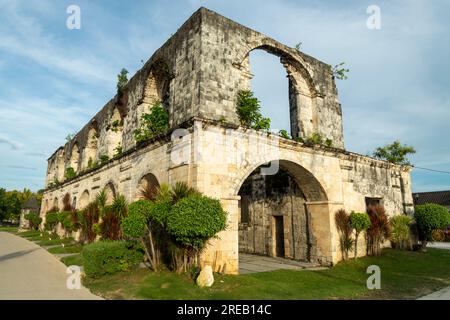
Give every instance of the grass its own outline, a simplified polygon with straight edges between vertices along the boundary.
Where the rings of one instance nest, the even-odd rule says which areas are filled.
[[[17,233],[18,231],[18,227],[8,226],[0,226],[0,232],[4,232]]]
[[[68,266],[73,265],[83,266],[81,265],[83,264],[82,261],[81,254],[76,254],[76,255],[64,257],[65,258],[61,258],[61,262]]]
[[[70,244],[74,243],[74,239],[72,238],[61,238],[63,239],[57,238],[52,238],[50,239],[44,239],[40,241],[37,242],[38,245],[43,246],[57,245],[64,244]]]
[[[70,245],[62,247],[63,246],[49,248],[48,251],[49,252],[53,254],[57,254],[76,253],[80,253],[82,249],[82,245],[76,244],[74,245]]]
[[[109,299],[414,299],[450,285],[450,270],[448,262],[450,258],[450,250],[429,249],[424,253],[386,249],[380,257],[369,257],[343,262],[328,270],[310,271],[279,270],[270,272],[233,276],[229,275],[215,275],[215,284],[210,288],[200,288],[196,286],[193,280],[186,275],[178,275],[167,271],[155,273],[145,269],[137,269],[128,273],[120,273],[97,279],[84,278],[83,283],[93,292]],[[367,290],[366,281],[369,276],[366,272],[368,265],[378,265],[381,269],[381,290]]]

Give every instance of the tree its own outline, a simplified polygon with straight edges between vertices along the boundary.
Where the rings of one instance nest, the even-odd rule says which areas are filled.
[[[156,102],[150,109],[150,113],[143,114],[141,118],[142,122],[140,128],[134,130],[133,134],[136,142],[142,142],[150,139],[156,136],[165,132],[169,129],[169,114],[165,109],[160,102]]]
[[[428,204],[419,205],[415,206],[415,212],[414,217],[416,221],[422,245],[423,250],[426,248],[427,242],[432,240],[432,231],[445,228],[450,222],[450,214],[446,208],[437,204],[427,203]]]
[[[407,155],[416,153],[416,150],[411,146],[403,145],[397,140],[392,143],[382,147],[378,147],[373,153],[373,157],[390,162],[395,164],[404,165],[411,165],[407,158]]]
[[[343,259],[346,260],[348,259],[348,252],[352,250],[354,241],[351,236],[352,232],[352,228],[350,222],[350,217],[347,212],[343,209],[339,209],[335,214],[335,221],[336,227],[338,231],[340,240],[340,246]]]
[[[354,258],[357,258],[357,249],[358,239],[361,232],[368,229],[371,225],[371,221],[367,213],[362,213],[352,212],[350,215],[350,223],[351,227],[355,230],[355,247]]]
[[[6,190],[2,188],[0,188],[0,221],[2,221],[6,219],[8,211],[8,209],[6,197]]]

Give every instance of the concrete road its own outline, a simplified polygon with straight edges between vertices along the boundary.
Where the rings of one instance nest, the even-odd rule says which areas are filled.
[[[51,254],[42,248],[35,244],[18,236],[8,233],[0,232],[0,299],[21,299],[32,300],[39,299],[52,300],[56,299],[71,300],[102,299],[93,294],[83,286],[79,289],[67,289],[67,281],[71,275],[67,273],[67,267]]]

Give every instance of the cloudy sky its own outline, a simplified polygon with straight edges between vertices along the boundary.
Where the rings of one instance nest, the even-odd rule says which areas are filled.
[[[425,1],[344,1],[295,1],[291,0],[269,1],[236,0],[206,1],[127,1],[99,0],[95,1],[65,0],[0,0],[0,155],[0,186],[9,189],[28,187],[35,191],[43,187],[47,160],[56,148],[64,143],[67,134],[77,132],[115,93],[116,75],[124,66],[133,75],[160,45],[200,6],[204,6],[291,46],[302,41],[302,51],[332,65],[345,61],[350,70],[349,79],[337,82],[343,110],[346,149],[367,155],[376,147],[398,139],[415,147],[418,153],[410,159],[417,166],[450,172],[450,2],[442,0]],[[289,123],[286,74],[278,59],[268,54],[256,51],[251,54],[253,89],[262,102],[264,115],[272,117],[272,128],[285,128]],[[412,174],[414,191],[450,190],[450,175],[415,169]],[[67,7],[76,3],[81,9],[81,30],[70,30],[66,27]],[[365,24],[369,14],[365,11],[369,5],[377,5],[381,10],[381,30],[369,30]]]

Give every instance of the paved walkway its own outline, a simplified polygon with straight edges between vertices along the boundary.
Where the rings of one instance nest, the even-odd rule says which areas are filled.
[[[417,300],[450,300],[450,286],[448,287],[433,293],[420,298]]]
[[[239,253],[239,274],[245,274],[272,271],[281,269],[298,270],[321,270],[326,268],[322,267],[318,264],[316,264],[280,258],[263,256]]]
[[[8,233],[0,232],[0,299],[22,299],[33,300],[37,299],[54,300],[58,299],[71,300],[102,299],[83,287],[71,290],[66,287],[67,278],[71,275],[66,273],[67,268],[55,257],[44,249],[33,243],[18,236]]]
[[[445,249],[450,250],[450,242],[430,242],[428,243],[427,244],[427,248],[432,248]]]

